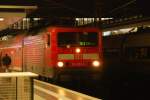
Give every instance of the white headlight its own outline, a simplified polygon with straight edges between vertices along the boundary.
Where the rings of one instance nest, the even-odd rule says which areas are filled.
[[[58,67],[63,67],[64,65],[64,63],[63,62],[59,62],[57,63]]]
[[[95,67],[99,67],[100,66],[100,62],[98,61],[93,61],[92,65]]]
[[[76,48],[76,53],[80,53],[81,49],[80,51],[80,48]]]

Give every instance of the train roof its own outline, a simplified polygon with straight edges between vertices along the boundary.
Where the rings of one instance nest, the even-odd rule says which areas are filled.
[[[50,30],[56,29],[57,30],[70,29],[76,29],[83,30],[81,29],[90,30],[88,29],[93,30],[101,30],[99,28],[93,27],[80,27],[66,26],[50,26],[46,28]]]

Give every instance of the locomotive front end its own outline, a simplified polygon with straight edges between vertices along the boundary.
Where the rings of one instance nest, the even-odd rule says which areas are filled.
[[[101,36],[101,32],[94,28],[95,29],[87,29],[82,28],[82,29],[67,30],[67,31],[58,32],[56,38],[57,36],[57,63],[56,61],[57,68],[59,73],[67,73],[71,74],[78,73],[84,74],[88,73],[100,73],[100,72],[102,69],[103,62],[102,59],[102,53]]]

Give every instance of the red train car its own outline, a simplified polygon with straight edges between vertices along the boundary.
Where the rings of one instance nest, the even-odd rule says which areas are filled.
[[[59,75],[63,74],[82,73],[99,73],[102,69],[103,60],[102,51],[102,34],[100,30],[96,28],[87,27],[87,28],[64,27],[63,27],[49,27],[39,31],[34,35],[25,35],[27,34],[18,35],[10,39],[3,41],[0,42],[0,57],[2,58],[6,53],[11,57],[12,61],[11,66],[10,68],[14,70],[23,71],[29,71],[40,74],[42,76],[48,77],[51,78],[55,78]]]

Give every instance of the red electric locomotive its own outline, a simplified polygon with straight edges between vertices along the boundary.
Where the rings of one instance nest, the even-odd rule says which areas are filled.
[[[28,35],[26,34],[18,35],[10,39],[3,41],[0,42],[0,53],[2,58],[5,54],[7,54],[11,57],[12,61],[10,69],[14,70],[23,71],[30,71],[41,75],[42,76],[51,78],[55,78],[59,75],[65,74],[80,73],[92,73],[94,74],[99,73],[102,69],[103,60],[102,53],[102,33],[99,29],[95,28],[88,27],[86,28],[64,27],[49,27],[47,28],[39,31],[34,35]]]

